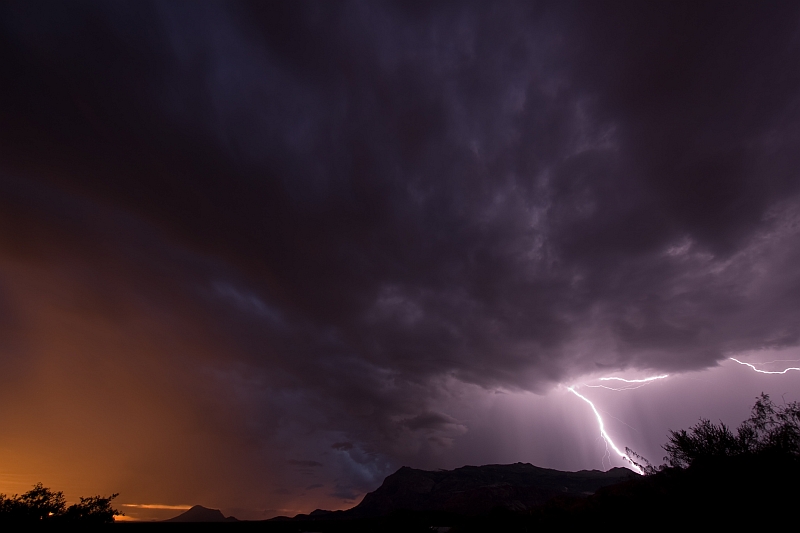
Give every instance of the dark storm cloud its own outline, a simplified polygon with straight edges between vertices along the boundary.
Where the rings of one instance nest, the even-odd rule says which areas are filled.
[[[445,446],[464,426],[434,408],[448,394],[446,380],[500,388],[537,390],[599,368],[685,370],[706,367],[735,351],[796,345],[800,291],[798,231],[800,47],[796,6],[737,3],[313,3],[16,3],[2,5],[0,148],[3,160],[3,254],[60,247],[88,261],[109,252],[121,264],[142,264],[141,268],[105,274],[139,279],[162,305],[207,332],[225,349],[205,363],[244,407],[248,431],[282,450],[310,428],[329,434],[302,449],[303,455],[333,453],[350,476],[336,488],[337,495],[368,486],[406,452],[416,431],[431,446]],[[59,204],[50,212],[25,200],[23,191]],[[97,221],[113,219],[108,232],[127,226],[128,233],[100,236]],[[15,317],[0,295],[0,332]],[[72,196],[84,202],[73,215],[58,216]]]

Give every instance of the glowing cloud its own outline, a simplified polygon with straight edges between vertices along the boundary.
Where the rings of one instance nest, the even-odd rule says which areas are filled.
[[[192,507],[188,505],[176,505],[154,504],[120,504],[125,507],[129,507],[145,509],[154,509],[177,510],[187,510]]]

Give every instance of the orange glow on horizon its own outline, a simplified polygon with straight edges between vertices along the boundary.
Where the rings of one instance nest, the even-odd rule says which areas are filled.
[[[177,505],[155,504],[120,504],[121,506],[145,509],[155,509],[178,510],[188,510],[193,506],[187,505]]]

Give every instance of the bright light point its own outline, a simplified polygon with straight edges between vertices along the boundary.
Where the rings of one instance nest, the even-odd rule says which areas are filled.
[[[772,371],[762,370],[757,368],[753,364],[744,362],[732,357],[728,358],[742,365],[748,366],[756,372],[760,373],[769,374],[785,374],[790,371],[794,370],[795,371],[800,371],[800,368],[794,367],[787,368],[781,371]]]
[[[607,446],[610,446],[621,458],[629,463],[632,469],[641,475],[645,474],[631,459],[616,446],[608,434],[606,433],[603,420],[598,410],[590,400],[576,391],[573,387],[568,387],[568,390],[589,404],[597,419],[599,426],[601,435]]]

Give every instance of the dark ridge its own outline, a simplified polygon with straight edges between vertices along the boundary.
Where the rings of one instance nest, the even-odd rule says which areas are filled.
[[[634,472],[624,468],[615,468],[605,472],[596,470],[571,472],[540,468],[524,462],[508,465],[466,466],[452,470],[427,471],[404,467],[386,478],[378,489],[366,495],[356,507],[345,511],[326,512],[318,510],[308,515],[297,515],[296,519],[334,519],[377,518],[400,512],[421,512],[448,513],[469,516],[485,515],[498,509],[520,512],[527,511],[558,496],[587,497],[603,487],[638,477]]]
[[[163,522],[229,522],[238,521],[234,516],[225,517],[219,509],[211,509],[198,505],[196,505],[179,515]]]

